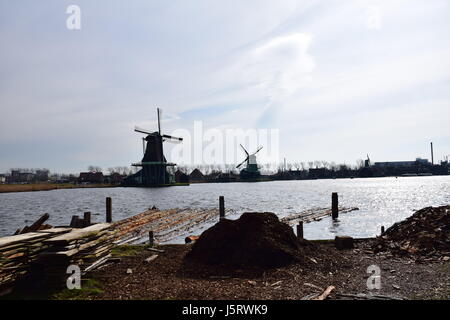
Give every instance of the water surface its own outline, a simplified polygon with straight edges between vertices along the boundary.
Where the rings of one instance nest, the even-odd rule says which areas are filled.
[[[164,188],[109,188],[87,189],[67,189],[37,192],[10,193],[0,194],[0,236],[11,235],[15,230],[33,222],[41,215],[46,212],[50,214],[49,223],[53,225],[68,225],[72,215],[81,215],[86,211],[91,211],[93,222],[103,222],[105,218],[105,197],[113,197],[113,219],[117,220],[134,215],[154,206],[160,209],[179,208],[217,208],[219,195],[225,196],[226,208],[233,210],[232,218],[246,211],[273,211],[281,217],[316,207],[331,207],[331,192],[339,192],[339,205],[347,207],[357,207],[361,210],[341,215],[338,222],[332,222],[329,218],[305,225],[304,229],[305,238],[314,239],[323,239],[332,238],[336,235],[348,235],[356,237],[370,237],[378,234],[381,226],[387,227],[411,215],[414,211],[427,206],[438,206],[450,203],[450,176],[420,177],[319,180],[287,181],[278,181],[254,183],[222,183],[194,184],[187,186]],[[198,233],[207,225],[199,227]],[[184,236],[175,240],[180,241]]]

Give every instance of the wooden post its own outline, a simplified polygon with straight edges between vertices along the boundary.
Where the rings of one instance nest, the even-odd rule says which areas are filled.
[[[381,226],[381,235],[383,235],[385,231],[385,227],[383,226]]]
[[[303,222],[299,222],[299,224],[297,226],[297,236],[299,239],[303,239]]]
[[[72,228],[78,228],[79,226],[79,216],[77,215],[73,215],[69,226]]]
[[[219,199],[219,210],[220,220],[225,218],[225,211],[224,196],[220,196]]]
[[[149,231],[149,244],[152,248],[154,244],[154,233],[153,231]]]
[[[334,220],[338,218],[338,193],[334,192],[333,194],[332,192],[332,219]]]
[[[112,199],[109,197],[107,197],[106,200],[106,221],[107,223],[111,223],[112,221]]]
[[[91,224],[91,212],[84,212],[84,221],[85,227],[90,226]]]

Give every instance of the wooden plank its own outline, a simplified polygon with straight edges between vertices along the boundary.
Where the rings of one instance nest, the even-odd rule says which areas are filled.
[[[93,236],[99,232],[105,230],[111,226],[111,224],[107,223],[103,223],[99,224],[96,224],[85,228],[74,230],[68,233],[49,239],[43,242],[51,244],[57,242],[68,242],[85,238],[91,236]]]
[[[70,230],[74,230],[72,228],[58,227],[56,228],[54,228],[42,230],[36,231],[37,233],[52,234],[66,233],[72,231]]]
[[[0,247],[3,247],[21,242],[24,242],[32,240],[43,239],[47,237],[48,237],[48,235],[40,232],[32,232],[30,233],[23,234],[12,236],[11,236],[0,238]]]

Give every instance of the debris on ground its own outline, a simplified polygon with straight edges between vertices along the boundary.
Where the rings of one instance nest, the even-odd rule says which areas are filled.
[[[373,248],[376,253],[381,252],[388,252],[399,255],[410,255],[443,258],[450,255],[450,206],[443,206],[441,207],[427,207],[418,211],[408,218],[401,222],[395,224],[386,230],[377,240]]]
[[[307,241],[301,241],[295,235],[291,227],[280,221],[275,213],[262,213],[248,212],[243,214],[238,220],[231,220],[223,219],[215,225],[202,233],[198,240],[194,243],[191,250],[186,256],[186,262],[195,262],[210,265],[220,265],[254,267],[268,268],[288,265],[293,262],[301,260],[304,255],[301,248],[308,245]]]

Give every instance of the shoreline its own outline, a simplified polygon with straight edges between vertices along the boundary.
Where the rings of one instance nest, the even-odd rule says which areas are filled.
[[[94,188],[110,188],[119,187],[119,184],[99,184],[79,185],[67,183],[68,184],[46,183],[39,183],[35,184],[0,184],[0,193],[10,193],[27,192],[48,191],[60,189],[73,189]]]
[[[271,182],[284,181],[282,182],[292,181],[303,181],[332,180],[349,180],[368,179],[391,178],[417,178],[450,176],[450,175],[417,175],[415,176],[394,176],[366,177],[344,178],[329,178],[307,179],[272,179],[253,181],[247,181],[243,180],[239,181],[191,181],[188,183],[178,183],[171,185],[164,185],[151,187],[137,186],[123,186],[120,184],[94,184],[80,185],[68,183],[64,183],[60,184],[56,183],[46,183],[24,184],[0,184],[0,193],[34,192],[39,191],[48,191],[62,189],[72,189],[95,188],[113,188],[118,187],[135,188],[155,188],[177,186],[186,186],[199,184],[199,185],[212,183],[216,184],[245,183]]]

